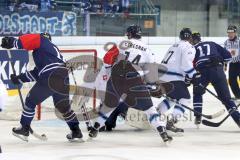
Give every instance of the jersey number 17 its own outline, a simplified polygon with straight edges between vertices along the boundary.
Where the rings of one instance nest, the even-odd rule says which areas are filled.
[[[204,44],[203,46],[199,46],[198,45],[197,50],[199,50],[200,56],[201,57],[210,55],[210,45],[208,44]]]

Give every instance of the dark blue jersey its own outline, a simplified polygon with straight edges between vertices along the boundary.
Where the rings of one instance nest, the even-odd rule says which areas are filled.
[[[201,42],[195,45],[196,51],[195,59],[194,60],[195,68],[199,68],[213,66],[220,64],[223,64],[223,62],[228,61],[231,59],[231,54],[227,50],[216,43],[214,42],[209,41],[205,42]]]
[[[48,77],[51,72],[58,68],[65,68],[65,63],[63,59],[63,57],[60,53],[58,48],[48,39],[44,37],[39,34],[27,34],[19,37],[19,38],[15,43],[15,47],[20,49],[33,50],[32,55],[33,53],[33,59],[35,63],[36,66],[33,71],[27,72],[23,75],[22,76],[22,81],[25,82],[36,80],[37,78],[41,76]]]

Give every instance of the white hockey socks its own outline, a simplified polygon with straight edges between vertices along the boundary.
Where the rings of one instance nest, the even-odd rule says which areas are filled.
[[[151,125],[155,128],[160,127],[158,126],[162,126],[165,127],[166,125],[167,118],[165,117],[161,117],[159,113],[157,111],[155,106],[153,106],[148,109],[149,110],[144,111],[146,114]]]

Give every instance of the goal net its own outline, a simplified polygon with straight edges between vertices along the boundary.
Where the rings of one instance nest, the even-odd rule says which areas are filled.
[[[89,87],[94,89],[94,78],[96,74],[99,70],[99,66],[97,58],[97,51],[93,49],[61,49],[61,53],[66,61],[76,60],[77,67],[73,69],[73,74],[71,73],[69,74],[70,82],[70,93],[72,93],[70,96],[71,101],[73,98],[77,99],[81,96],[74,96],[75,84],[74,77],[78,87]],[[0,119],[9,120],[19,120],[22,112],[22,106],[18,94],[16,90],[8,92],[9,96],[8,97],[7,103],[3,112],[0,112]],[[42,119],[56,119],[55,111],[52,99],[50,96],[47,100],[40,104],[36,108],[36,114],[35,119],[39,120]],[[97,101],[96,100],[96,91],[94,91],[91,96],[86,103],[86,107],[89,109],[95,109]],[[27,95],[27,94],[31,88],[34,84],[34,82],[29,83],[25,83],[21,89],[23,96],[24,101]],[[31,70],[35,65],[32,58],[31,53],[29,53],[29,62],[26,70]],[[81,111],[80,110],[76,103],[72,103],[72,109]]]

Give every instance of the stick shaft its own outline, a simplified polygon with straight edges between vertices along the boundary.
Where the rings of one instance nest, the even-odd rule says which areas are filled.
[[[11,54],[11,51],[8,49],[7,51],[9,59],[10,59],[10,62],[13,73],[14,74],[16,75],[16,71],[14,67],[14,65]],[[21,103],[23,109],[24,107],[24,103],[22,94],[20,88],[19,84],[16,84],[19,96]]]
[[[81,109],[85,122],[85,123],[86,124],[88,131],[90,127],[92,127],[89,114],[88,113],[86,108],[85,103],[81,106],[80,110]],[[72,66],[70,69],[73,79],[73,80],[75,84],[77,90],[77,82],[73,72]]]
[[[193,109],[185,105],[180,103],[180,102],[176,100],[171,98],[164,95],[161,95],[168,100],[173,102],[183,107],[184,108],[185,108],[195,113],[196,114],[197,114],[204,117],[208,119],[211,119],[216,118],[222,115],[224,112],[220,111],[219,112],[212,115],[206,115],[196,111]]]

